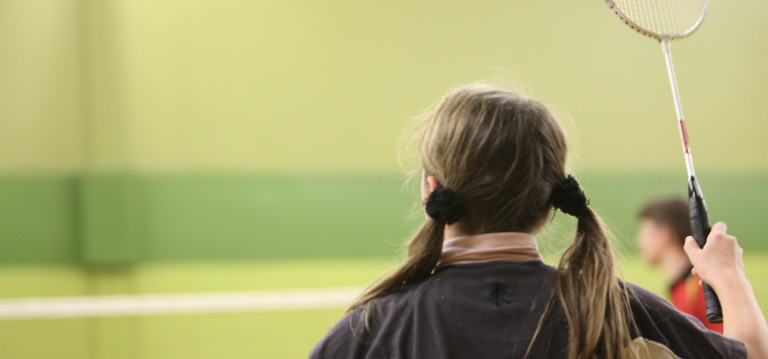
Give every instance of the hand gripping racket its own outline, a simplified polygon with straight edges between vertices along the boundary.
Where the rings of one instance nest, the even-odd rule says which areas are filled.
[[[708,0],[606,0],[607,5],[618,17],[625,24],[635,31],[660,41],[665,58],[676,111],[688,175],[689,211],[692,233],[699,245],[703,248],[711,228],[706,204],[700,187],[696,178],[681,105],[670,50],[670,41],[686,37],[693,33],[702,24],[708,5]],[[721,308],[718,297],[709,285],[702,283],[706,304],[706,309],[707,320],[712,323],[719,323],[723,321]]]

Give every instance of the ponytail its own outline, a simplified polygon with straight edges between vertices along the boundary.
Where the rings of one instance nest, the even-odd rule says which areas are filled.
[[[614,275],[615,269],[615,260],[609,236],[597,214],[588,207],[589,202],[575,179],[569,175],[553,188],[550,200],[554,207],[578,218],[576,234],[574,240],[561,257],[554,279],[552,295],[529,346],[526,357],[529,353],[545,319],[551,311],[556,302],[560,302],[569,325],[570,336],[569,359],[592,358],[621,359],[631,340],[627,314],[630,313],[627,293]]]
[[[444,231],[444,224],[439,221],[429,218],[420,228],[409,242],[407,250],[407,258],[405,262],[369,286],[351,305],[347,310],[347,313],[366,303],[372,299],[388,292],[396,290],[407,284],[419,281],[429,276],[435,267],[441,254]]]
[[[595,358],[622,359],[632,339],[629,327],[633,321],[628,316],[630,311],[628,298],[625,287],[621,285],[615,275],[615,262],[610,239],[599,217],[590,208],[586,207],[578,216],[577,230],[574,241],[566,250],[560,260],[554,279],[552,295],[529,346],[526,358],[530,351],[544,321],[557,301],[561,304],[569,325],[570,342],[568,358],[573,359]]]
[[[561,302],[570,327],[570,342],[569,359],[598,357],[610,359],[620,357],[631,341],[627,316],[629,306],[627,297],[615,275],[615,260],[609,239],[598,216],[588,207],[578,218],[576,237],[573,244],[566,250],[559,263],[554,285],[554,293]]]

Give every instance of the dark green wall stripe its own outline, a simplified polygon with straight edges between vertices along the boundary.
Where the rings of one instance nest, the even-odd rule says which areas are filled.
[[[78,179],[69,177],[0,177],[0,263],[60,263],[123,264],[139,261],[187,260],[218,260],[263,258],[394,255],[414,224],[406,220],[415,201],[412,194],[403,190],[403,177],[396,175],[319,176],[260,176],[174,175],[145,177],[101,174],[84,176]]]
[[[222,260],[298,257],[394,256],[420,220],[419,216],[408,218],[418,193],[417,183],[405,190],[399,175],[255,176],[198,175],[141,176],[113,175],[89,175],[81,177],[0,177],[0,260],[2,264],[35,263],[66,263],[119,264],[139,261]],[[744,175],[736,176],[699,174],[713,219],[728,221],[730,230],[738,236],[746,250],[768,249],[768,242],[760,240],[768,230],[768,175]],[[636,214],[639,207],[648,197],[666,194],[686,195],[685,176],[655,175],[592,174],[580,177],[593,206],[607,221],[626,247],[631,249],[636,229]],[[547,234],[551,238],[567,238],[573,226],[559,213],[555,222],[566,221]]]
[[[0,263],[71,263],[77,259],[77,244],[78,182],[72,177],[29,177],[0,177]]]
[[[153,178],[145,181],[147,200],[147,260],[187,259],[220,259],[376,255],[391,255],[399,249],[399,245],[408,234],[410,227],[405,219],[414,201],[413,195],[402,190],[402,180],[399,176],[229,177],[204,176],[200,177],[173,177]]]
[[[90,175],[84,177],[79,181],[80,205],[80,258],[85,262],[92,264],[114,264],[131,263],[141,260],[145,257],[143,228],[147,220],[145,209],[142,205],[143,201],[147,198],[144,181],[131,176],[121,175]]]

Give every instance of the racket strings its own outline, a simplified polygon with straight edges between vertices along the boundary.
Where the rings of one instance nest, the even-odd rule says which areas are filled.
[[[662,36],[677,36],[685,34],[695,27],[703,16],[706,9],[707,0],[614,0],[616,7],[624,14],[626,18],[647,31]]]

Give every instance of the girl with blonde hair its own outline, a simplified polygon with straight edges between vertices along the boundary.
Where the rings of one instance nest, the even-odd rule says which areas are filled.
[[[541,103],[500,88],[483,85],[463,86],[445,96],[424,123],[419,155],[423,169],[422,192],[426,220],[409,243],[406,262],[374,283],[353,303],[348,312],[313,349],[309,358],[642,358],[744,358],[768,357],[768,329],[741,265],[741,250],[733,237],[726,234],[724,224],[716,224],[703,251],[690,241],[685,245],[698,274],[718,292],[724,310],[726,337],[706,329],[695,319],[675,310],[668,302],[643,289],[615,278],[615,261],[609,238],[576,180],[566,173],[567,144],[560,124]],[[555,209],[578,218],[575,238],[555,268],[542,262],[534,235],[543,228]]]

